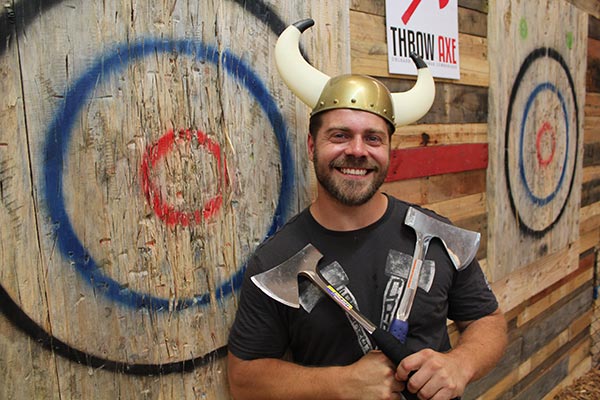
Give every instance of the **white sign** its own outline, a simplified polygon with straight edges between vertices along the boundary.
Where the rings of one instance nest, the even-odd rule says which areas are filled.
[[[428,65],[434,77],[454,79],[460,79],[460,71],[458,37],[458,0],[386,0],[386,23],[389,73],[415,75],[416,70],[409,56],[411,52],[417,53]]]

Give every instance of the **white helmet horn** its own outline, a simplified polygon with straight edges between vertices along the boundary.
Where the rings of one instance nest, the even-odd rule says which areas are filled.
[[[430,109],[433,103],[435,96],[435,84],[431,73],[425,62],[416,53],[411,53],[410,56],[417,68],[417,80],[414,86],[407,91],[392,93],[392,99],[394,106],[395,123],[398,127],[410,124],[422,118]]]
[[[299,39],[301,34],[307,29],[314,25],[313,19],[304,19],[293,24],[287,27],[278,38],[275,48],[275,58],[276,66],[281,77],[285,83],[296,96],[310,108],[314,108],[325,85],[330,77],[320,71],[309,64],[301,54],[299,48]]]

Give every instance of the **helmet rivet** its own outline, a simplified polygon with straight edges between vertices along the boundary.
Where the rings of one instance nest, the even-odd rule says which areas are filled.
[[[353,104],[357,102],[357,100],[353,98],[351,99],[351,103],[353,103]]]
[[[334,104],[338,104],[339,103],[338,99],[334,99],[333,102]]]

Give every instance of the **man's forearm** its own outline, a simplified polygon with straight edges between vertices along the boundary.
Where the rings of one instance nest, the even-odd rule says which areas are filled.
[[[312,368],[300,366],[283,360],[266,358],[249,361],[242,360],[230,354],[228,358],[228,370],[231,393],[236,400],[255,399],[267,400],[272,399],[284,399],[288,400],[297,399],[338,398],[336,391],[339,386],[335,379],[341,375],[341,367]]]
[[[400,399],[400,392],[405,388],[404,383],[396,380],[394,375],[395,367],[385,355],[378,351],[371,351],[351,365],[336,367],[304,367],[283,360],[266,358],[249,361],[241,360],[230,353],[228,359],[228,368],[231,393],[236,400],[257,399],[265,400],[272,399],[300,400],[329,399],[333,400],[338,399]]]
[[[481,319],[467,323],[458,323],[461,334],[457,344],[451,352],[465,361],[464,367],[469,369],[468,373],[470,377],[469,381],[474,381],[484,376],[492,370],[502,356],[507,345],[506,322],[503,314],[499,310]]]

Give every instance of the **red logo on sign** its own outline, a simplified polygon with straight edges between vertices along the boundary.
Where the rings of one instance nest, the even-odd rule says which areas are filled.
[[[406,11],[404,13],[402,17],[402,20],[406,25],[421,2],[421,0],[413,0]],[[441,9],[445,8],[448,4],[450,0],[439,0],[439,4],[440,8]]]

